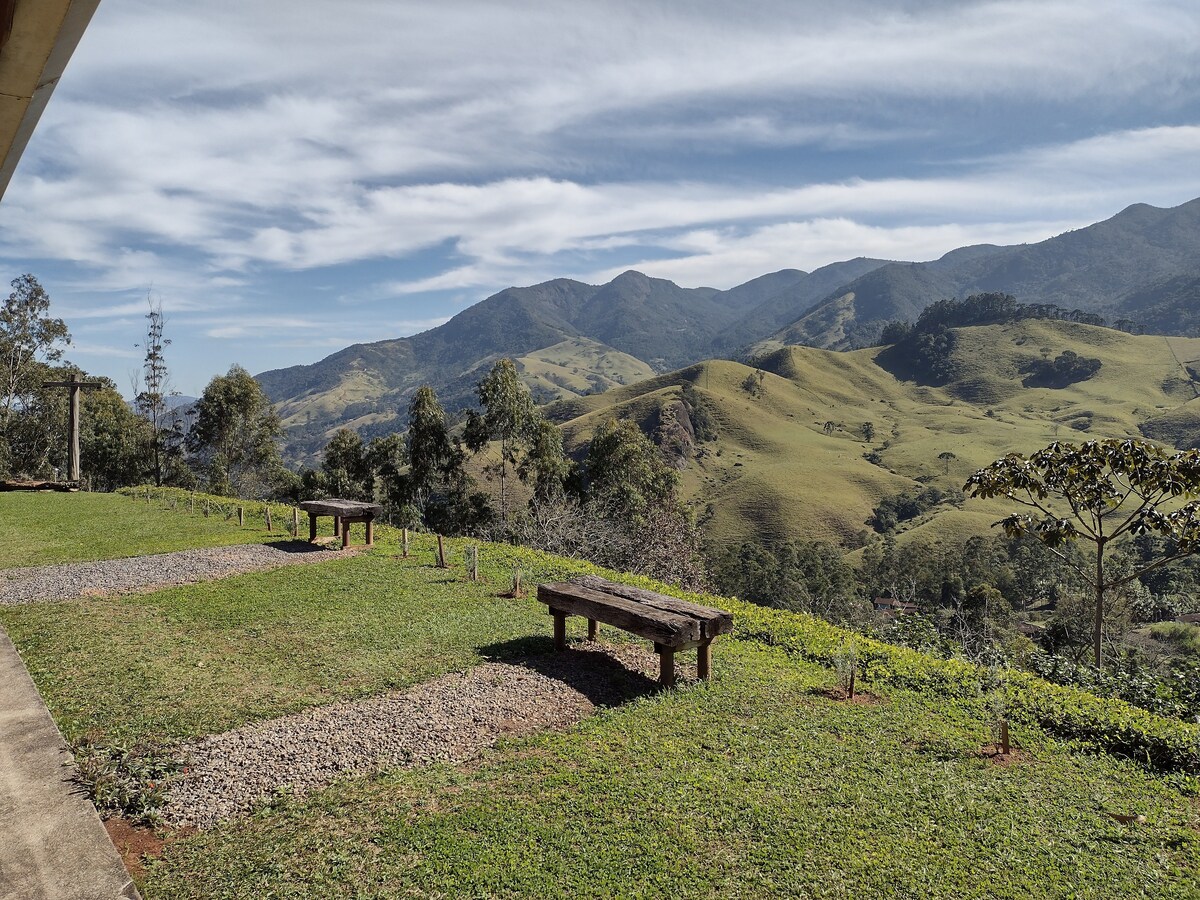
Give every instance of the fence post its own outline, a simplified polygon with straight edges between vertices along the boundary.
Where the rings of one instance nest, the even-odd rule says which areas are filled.
[[[472,546],[469,551],[470,569],[470,580],[475,582],[479,581],[478,560],[478,546]]]
[[[271,511],[270,507],[268,504],[265,508],[265,519],[266,529],[269,534],[273,531]]]
[[[437,568],[449,568],[446,562],[445,557],[443,535],[437,534]]]
[[[241,506],[237,506],[237,514],[239,527],[244,527],[244,508]]]
[[[402,546],[403,558],[408,558],[409,556],[410,541],[409,528],[402,528]]]
[[[299,511],[296,507],[292,507],[292,536],[294,539],[298,539],[299,529]]]

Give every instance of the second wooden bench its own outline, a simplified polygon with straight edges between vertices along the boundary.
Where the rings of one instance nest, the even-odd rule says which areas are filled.
[[[660,683],[666,687],[674,684],[674,652],[696,648],[698,677],[706,680],[711,674],[711,643],[717,636],[732,632],[733,616],[727,612],[654,592],[612,582],[593,576],[582,576],[571,581],[538,585],[538,600],[547,604],[554,621],[554,638],[556,651],[566,649],[565,619],[570,615],[579,615],[588,619],[588,640],[596,640],[599,623],[609,624],[652,641],[660,659]]]

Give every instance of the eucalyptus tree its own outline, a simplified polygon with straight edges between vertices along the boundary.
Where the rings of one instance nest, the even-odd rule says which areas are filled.
[[[507,483],[509,472],[520,465],[522,451],[527,449],[537,434],[540,417],[528,389],[521,381],[514,362],[506,358],[497,361],[491,370],[478,384],[478,399],[484,413],[471,412],[464,433],[465,442],[470,450],[477,453],[493,441],[499,442],[499,461],[487,467],[487,471],[498,476],[500,483],[500,514],[502,522],[506,522],[508,508]]]
[[[212,378],[195,406],[196,422],[188,438],[190,447],[208,464],[211,489],[216,492],[259,493],[278,473],[281,467],[277,440],[282,430],[278,416],[262,388],[247,370],[235,363],[225,375]]]
[[[1027,457],[1013,452],[971,476],[963,488],[971,496],[983,499],[1003,497],[1031,511],[1013,514],[998,522],[1010,536],[1033,535],[1079,572],[1092,589],[1094,599],[1093,652],[1096,668],[1102,667],[1105,605],[1110,594],[1144,575],[1200,550],[1200,500],[1192,499],[1200,496],[1200,451],[1169,452],[1153,444],[1133,439],[1114,439],[1073,444],[1055,442]],[[1142,536],[1165,538],[1162,552],[1131,567],[1111,567],[1109,554],[1115,542]],[[1077,540],[1090,544],[1093,555],[1090,568],[1083,568],[1063,549]]]
[[[14,414],[39,388],[48,364],[60,360],[70,337],[65,321],[49,316],[50,297],[34,276],[28,273],[11,280],[12,291],[0,307],[0,468],[5,467],[5,458],[9,456],[10,423]]]

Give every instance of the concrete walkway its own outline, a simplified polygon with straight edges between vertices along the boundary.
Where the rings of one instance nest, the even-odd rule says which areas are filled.
[[[0,900],[133,900],[140,897],[92,804],[70,780],[74,760],[9,637],[0,629]]]

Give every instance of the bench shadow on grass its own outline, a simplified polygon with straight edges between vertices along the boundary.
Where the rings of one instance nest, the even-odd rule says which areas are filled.
[[[596,707],[614,707],[660,691],[660,685],[656,680],[630,668],[602,649],[604,645],[572,644],[566,652],[554,652],[552,639],[541,636],[528,636],[478,647],[478,652],[488,660],[524,667],[565,684],[584,696]]]
[[[335,548],[318,543],[311,543],[306,540],[284,538],[277,540],[271,540],[264,542],[265,546],[284,552],[298,554],[302,554],[318,552],[326,552],[341,553],[340,546]]]

